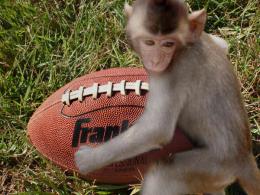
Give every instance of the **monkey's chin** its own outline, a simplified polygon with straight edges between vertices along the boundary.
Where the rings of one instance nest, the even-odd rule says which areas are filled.
[[[144,67],[148,70],[146,71],[157,73],[161,73],[165,71],[167,69],[168,65],[167,63],[161,64],[160,64],[144,63]]]

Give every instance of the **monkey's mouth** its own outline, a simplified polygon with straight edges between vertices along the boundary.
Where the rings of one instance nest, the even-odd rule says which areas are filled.
[[[145,68],[149,70],[149,71],[156,72],[163,72],[168,67],[168,63],[162,62],[164,63],[154,63],[150,62],[148,63],[144,63]]]

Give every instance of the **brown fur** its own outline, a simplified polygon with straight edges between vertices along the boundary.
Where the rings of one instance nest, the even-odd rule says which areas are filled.
[[[160,0],[161,1],[155,0],[152,0],[148,1],[148,9],[146,17],[145,26],[147,30],[153,34],[167,34],[175,31],[178,27],[179,22],[181,18],[181,17],[186,15],[187,11],[184,7],[178,6],[180,4],[178,1]]]

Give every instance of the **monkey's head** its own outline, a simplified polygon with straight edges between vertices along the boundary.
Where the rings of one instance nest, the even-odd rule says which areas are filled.
[[[175,54],[188,44],[192,44],[198,40],[203,32],[206,20],[206,14],[205,9],[188,14],[187,8],[185,4],[182,0],[136,0],[132,6],[125,4],[125,11],[128,21],[126,29],[127,35],[133,48],[140,57],[143,62],[145,67],[148,71],[160,73],[166,70],[170,65]]]

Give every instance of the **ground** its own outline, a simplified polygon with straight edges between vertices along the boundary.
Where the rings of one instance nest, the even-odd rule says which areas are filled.
[[[122,11],[125,0],[102,0],[98,1],[78,0],[55,0],[51,1],[39,0],[0,0],[0,194],[10,194],[14,193],[25,194],[121,194],[137,193],[139,185],[131,186],[103,186],[92,184],[80,179],[74,174],[69,174],[61,170],[40,155],[36,151],[29,143],[26,136],[26,128],[28,120],[37,107],[51,94],[66,83],[80,76],[96,70],[107,69],[113,67],[141,67],[141,63],[131,50],[126,42],[124,31],[125,20]],[[241,89],[249,116],[253,140],[259,140],[260,132],[260,22],[259,0],[189,0],[190,10],[195,10],[205,7],[209,15],[206,30],[207,32],[219,35],[228,41],[230,49],[230,58],[241,83]],[[226,190],[230,194],[238,195],[243,194],[236,185]],[[259,156],[259,146],[255,154]]]

